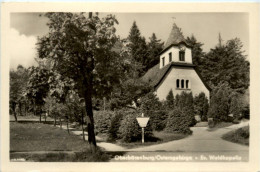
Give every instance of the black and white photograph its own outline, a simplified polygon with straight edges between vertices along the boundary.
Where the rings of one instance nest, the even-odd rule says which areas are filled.
[[[154,163],[166,163],[172,165],[180,163],[184,166],[191,163],[195,165],[213,163],[216,167],[223,163],[235,166],[250,164],[253,156],[257,162],[258,154],[251,149],[259,151],[256,140],[259,129],[259,116],[257,110],[253,108],[256,103],[251,96],[256,97],[256,84],[252,85],[254,78],[259,74],[252,73],[252,66],[260,59],[252,49],[260,44],[252,45],[252,35],[258,36],[252,30],[252,14],[248,11],[194,11],[163,10],[154,12],[148,11],[111,11],[97,8],[90,10],[82,7],[76,10],[33,10],[10,10],[6,18],[8,26],[3,26],[1,35],[5,34],[6,43],[1,54],[2,67],[4,63],[6,83],[5,102],[0,105],[6,109],[4,115],[1,111],[1,120],[6,126],[7,137],[4,137],[9,166],[22,164],[49,163],[54,167],[56,163],[79,163],[87,167],[89,163],[115,164],[119,166],[140,163]],[[63,171],[76,169],[77,164],[74,169],[63,166]],[[40,170],[34,165],[35,170]],[[253,28],[259,28],[259,24]],[[240,169],[247,171],[245,167]],[[254,132],[252,136],[252,125]]]

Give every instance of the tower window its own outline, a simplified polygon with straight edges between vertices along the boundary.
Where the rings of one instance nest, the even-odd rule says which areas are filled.
[[[177,79],[176,82],[176,87],[179,88],[179,79]]]
[[[184,88],[184,80],[182,78],[181,83],[181,88]]]
[[[188,90],[189,86],[189,80],[186,80],[186,87]]]
[[[179,61],[185,61],[185,51],[179,51]]]
[[[163,57],[162,60],[162,66],[166,65],[165,64],[165,57]]]
[[[172,53],[170,51],[169,56],[169,62],[172,62]]]

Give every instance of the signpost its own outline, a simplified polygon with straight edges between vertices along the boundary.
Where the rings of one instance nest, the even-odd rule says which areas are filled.
[[[149,120],[149,117],[144,117],[144,115],[142,112],[142,117],[138,117],[136,118],[140,127],[142,128],[142,145],[144,142],[144,128],[146,127]]]

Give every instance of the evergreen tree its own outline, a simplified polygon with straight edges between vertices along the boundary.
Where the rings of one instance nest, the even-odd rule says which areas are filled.
[[[168,94],[166,98],[166,103],[165,101],[166,105],[166,108],[170,110],[172,110],[174,107],[174,96],[172,90],[173,89],[171,89]]]
[[[194,114],[194,109],[193,96],[191,91],[190,93],[182,91],[180,95],[177,94],[175,98],[175,104],[174,109],[178,109],[182,111],[185,115],[185,119],[189,125],[189,126],[193,126],[197,123],[196,122]]]
[[[194,110],[197,115],[199,115],[202,121],[207,121],[207,116],[209,105],[208,100],[205,94],[206,93],[201,92],[200,94],[194,97]]]
[[[237,38],[230,40],[224,45],[222,43],[217,46],[208,53],[204,59],[204,62],[201,68],[201,73],[204,79],[208,81],[212,88],[223,82],[227,82],[230,87],[238,92],[242,93],[248,88],[249,84],[249,62],[245,58],[244,52],[241,50],[243,46],[241,41]]]
[[[145,70],[145,62],[148,55],[146,42],[144,37],[142,37],[139,29],[137,26],[135,20],[130,30],[129,37],[128,35],[128,40],[130,43],[130,50],[132,65],[136,66],[140,65],[142,66],[135,71],[138,71],[137,77],[139,77],[144,74]]]
[[[212,92],[212,94],[209,109],[208,113],[208,117],[213,118],[214,121],[217,122],[224,121],[228,121],[229,109],[229,103],[230,101],[229,96],[232,92],[232,91],[228,85],[227,83],[220,83]]]
[[[238,119],[242,112],[243,106],[241,98],[241,95],[238,94],[240,93],[234,92],[230,95],[230,104],[229,113],[234,115],[232,116],[236,119]]]
[[[186,42],[187,40],[187,43],[191,45],[193,47],[192,50],[192,58],[193,64],[197,65],[197,68],[201,71],[202,69],[201,68],[203,64],[204,60],[203,62],[205,56],[205,52],[203,52],[202,45],[203,47],[203,43],[197,41],[197,40],[194,36],[193,34],[191,37],[187,37]]]
[[[148,44],[148,56],[146,60],[144,66],[145,64],[145,69],[146,71],[155,65],[159,63],[159,54],[163,49],[163,44],[165,44],[160,41],[162,40],[157,39],[156,35],[155,34],[154,32],[150,38],[149,37],[150,41]]]

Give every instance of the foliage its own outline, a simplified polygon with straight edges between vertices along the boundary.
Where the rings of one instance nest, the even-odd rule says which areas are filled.
[[[126,111],[123,119],[121,122],[118,133],[119,138],[121,138],[123,142],[133,142],[141,140],[142,136],[141,135],[141,129],[138,123],[136,118],[137,116],[137,112],[135,111]],[[149,121],[145,130],[145,139],[148,139],[152,137],[153,136],[152,131],[151,123]]]
[[[220,82],[227,82],[231,89],[235,90],[238,92],[242,93],[248,88],[249,84],[249,63],[246,58],[242,49],[243,46],[241,41],[237,38],[228,41],[223,45],[221,44],[210,50],[209,52],[203,60],[204,61],[200,68],[202,76],[205,80],[209,81],[210,86],[213,87],[217,86]]]
[[[193,97],[192,92],[186,92],[182,91],[180,95],[177,94],[175,98],[175,108],[179,108],[182,111],[187,111],[187,114],[189,114],[189,115],[185,115],[186,120],[190,121],[189,122],[189,126],[193,126],[197,123],[196,122],[194,114],[195,114],[194,109]]]
[[[141,97],[140,102],[141,102],[140,109],[145,115],[146,116],[150,117],[150,121],[153,130],[160,131],[164,129],[166,124],[167,114],[168,113],[164,110],[162,110],[163,106],[162,102],[160,102],[157,96],[152,92],[149,93],[145,95],[146,96]]]
[[[230,95],[232,91],[228,85],[224,83],[225,84],[221,84],[212,91],[212,93],[211,100],[208,112],[208,117],[212,118],[217,122],[224,121],[228,121],[229,117],[228,118],[229,112],[229,95]]]
[[[28,110],[28,102],[25,96],[26,90],[27,85],[29,77],[29,74],[27,69],[20,65],[19,65],[16,70],[10,70],[10,91],[9,96],[10,94],[9,100],[10,112],[16,115],[16,109],[18,108],[20,115],[22,115],[22,107],[24,107],[24,112],[26,113]]]
[[[240,116],[242,116],[242,105],[241,96],[239,96],[239,93],[235,92],[233,92],[230,96],[230,100],[229,113],[232,114],[234,115],[232,116],[236,119],[239,119]]]
[[[45,98],[47,97],[49,90],[49,82],[48,82],[50,74],[49,71],[42,66],[35,67],[33,66],[29,68],[29,79],[28,81],[26,95],[29,100],[31,100],[32,104],[35,105],[36,105],[36,112],[39,112],[40,114],[40,121],[41,119],[41,115],[45,102]]]
[[[166,101],[164,103],[165,108],[168,110],[173,110],[174,109],[174,105],[175,101],[174,100],[174,96],[172,90],[173,89],[171,89],[168,94],[166,98]]]
[[[122,110],[116,111],[115,110],[115,115],[112,117],[111,122],[110,129],[109,127],[108,134],[108,140],[110,141],[114,141],[118,139],[118,131],[120,126],[121,120],[122,120],[124,115],[125,115],[125,112],[123,108]]]
[[[147,93],[145,96],[144,96],[140,98],[139,103],[140,101],[140,109],[143,113],[144,112],[152,110],[160,110],[162,108],[162,104],[159,100],[159,98],[152,92]]]
[[[204,92],[201,92],[200,94],[194,97],[194,108],[195,114],[199,115],[202,121],[207,121],[207,116],[209,105],[208,99],[207,98]]]
[[[209,118],[208,120],[208,124],[209,128],[213,128],[215,125],[215,121],[214,123],[213,119]]]
[[[169,112],[169,113],[165,130],[167,132],[174,132],[178,133],[191,134],[192,132],[189,128],[190,122],[189,117],[193,115],[189,109],[187,109],[175,108],[174,110]]]
[[[245,127],[240,128],[234,131],[231,131],[223,135],[222,138],[228,141],[245,145],[249,145],[249,141],[250,133],[249,126],[245,126]]]
[[[115,91],[112,98],[110,102],[110,109],[113,110],[119,108],[132,106],[133,102],[138,108],[140,105],[140,101],[138,101],[139,98],[145,95],[151,91],[152,89],[152,87],[147,83],[143,81],[139,80],[131,79],[129,79],[122,83],[121,88],[118,89],[120,90]]]
[[[166,126],[167,121],[168,117],[168,112],[164,110],[153,110],[149,111],[146,111],[147,114],[144,116],[149,116],[150,118],[150,122],[152,126],[152,129],[156,131],[160,131],[164,130],[164,129]]]
[[[94,114],[95,127],[95,131],[99,133],[106,133],[106,135],[111,127],[111,122],[114,115],[115,114],[111,111],[95,111]]]
[[[148,55],[146,59],[145,60],[145,64],[144,62],[145,69],[143,70],[147,71],[152,67],[159,63],[159,54],[163,49],[163,44],[165,43],[161,43],[161,40],[156,37],[155,33],[152,33],[152,35],[149,39],[151,40],[148,43],[147,48],[148,46]]]
[[[145,71],[144,69],[146,65],[146,62],[145,62],[148,55],[146,42],[144,37],[142,37],[139,29],[137,26],[135,20],[130,30],[128,37],[130,53],[130,58],[132,62],[132,65],[136,68],[134,77],[140,77]]]
[[[203,67],[205,55],[207,53],[203,52],[202,45],[203,47],[203,43],[197,41],[197,40],[193,34],[191,37],[187,37],[186,42],[187,40],[187,43],[191,45],[193,47],[192,50],[192,60],[193,64],[195,64],[199,70],[199,71],[203,70]]]
[[[114,15],[108,15],[100,20],[97,14],[93,16],[91,12],[87,18],[86,13],[46,13],[45,15],[49,20],[48,24],[49,29],[49,33],[38,40],[38,54],[40,59],[49,59],[51,62],[51,70],[69,80],[73,81],[73,87],[77,92],[80,98],[84,98],[86,113],[87,111],[88,133],[88,140],[92,145],[96,146],[96,143],[94,131],[94,124],[92,106],[92,97],[109,97],[113,87],[113,84],[119,83],[120,70],[117,70],[117,62],[118,62],[116,53],[111,50],[118,38],[115,34],[116,29],[115,29],[114,24],[118,23]]]
[[[182,91],[180,95],[178,94],[176,95],[175,102],[175,106],[181,109],[186,108],[184,107],[188,107],[191,108],[194,112],[193,101],[193,97],[192,92],[188,92]]]

